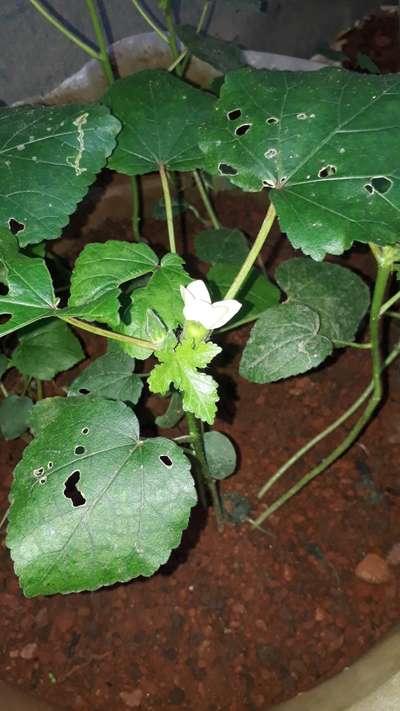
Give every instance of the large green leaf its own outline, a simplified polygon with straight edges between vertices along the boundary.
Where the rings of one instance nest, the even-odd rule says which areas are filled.
[[[283,378],[302,373],[319,365],[332,351],[332,345],[329,339],[319,334],[320,320],[318,314],[306,306],[299,304],[281,304],[267,310],[257,321],[251,332],[250,337],[243,352],[240,365],[240,374],[252,382],[262,383],[273,382]]]
[[[325,336],[333,341],[353,341],[359,324],[369,307],[370,297],[369,289],[363,280],[356,274],[350,270],[341,266],[325,262],[321,263],[305,258],[296,258],[281,263],[276,271],[276,279],[287,296],[288,302],[302,303],[318,313],[320,317],[320,326],[319,335]]]
[[[235,470],[237,462],[237,458],[235,449],[231,441],[227,436],[220,432],[213,430],[204,434],[204,444],[210,475],[215,479],[222,480],[230,476]]]
[[[0,401],[0,430],[4,438],[8,440],[17,438],[28,429],[28,418],[33,406],[32,400],[25,396],[10,395]]]
[[[242,305],[240,312],[224,329],[233,328],[240,323],[255,319],[267,309],[279,303],[280,295],[279,289],[275,286],[257,269],[253,268],[242,286],[237,296]],[[211,267],[207,275],[207,277],[214,300],[223,299],[239,270],[239,265],[219,263]]]
[[[68,388],[68,396],[87,395],[128,402],[136,404],[140,397],[143,386],[143,379],[134,373],[135,361],[118,347],[110,346],[108,352],[93,361],[73,382]]]
[[[215,98],[164,71],[152,69],[140,72],[115,82],[103,99],[122,123],[123,128],[118,138],[118,145],[109,161],[109,167],[129,175],[139,175],[157,171],[162,163],[168,170],[187,171],[202,167],[204,158],[199,146],[199,128],[202,123],[208,121],[211,115]]]
[[[214,37],[208,36],[202,33],[198,33],[195,28],[189,25],[177,25],[177,34],[185,46],[189,49],[192,54],[223,72],[224,73],[238,68],[245,63],[243,58],[241,49],[234,42],[222,40]]]
[[[20,335],[20,341],[12,355],[11,364],[19,370],[22,374],[44,380],[50,380],[58,374],[71,368],[85,357],[83,350],[78,339],[67,325],[58,319],[53,319],[38,326],[32,327]]]
[[[167,410],[163,414],[156,417],[155,421],[158,427],[163,428],[170,428],[175,427],[184,416],[184,412],[182,406],[182,397],[180,393],[176,391],[173,391],[169,400]]]
[[[203,421],[213,424],[216,412],[216,403],[218,399],[217,384],[211,376],[199,371],[199,369],[205,368],[221,350],[219,346],[211,342],[202,342],[196,345],[192,345],[192,339],[188,338],[181,343],[173,350],[158,351],[156,355],[160,363],[154,367],[148,380],[149,389],[153,392],[164,395],[169,391],[171,384],[182,393],[182,401],[183,409],[190,412]]]
[[[232,229],[222,228],[220,229],[210,229],[201,231],[195,238],[195,252],[197,257],[204,261],[214,263],[223,262],[227,263],[240,264],[247,257],[249,250],[247,239],[243,233],[237,229]]]
[[[23,458],[16,469],[10,498],[11,506],[7,541],[23,591],[29,597],[40,594],[65,593],[90,590],[143,575],[150,576],[167,560],[172,549],[179,544],[182,532],[187,525],[191,508],[197,501],[188,461],[177,445],[165,438],[139,439],[139,425],[134,413],[123,403],[102,399],[66,398],[60,413],[25,450]]]
[[[0,225],[14,224],[18,229],[18,240],[22,246],[58,237],[70,214],[72,214],[115,146],[115,137],[120,128],[119,121],[110,114],[106,107],[94,104],[85,106],[68,105],[60,107],[28,107],[0,108]]]
[[[350,247],[353,241],[393,244],[398,241],[400,230],[400,174],[397,155],[400,138],[400,115],[399,111],[400,77],[396,75],[374,76],[361,75],[334,68],[313,72],[291,72],[260,70],[245,68],[228,74],[215,109],[213,120],[204,126],[201,146],[206,154],[206,169],[215,174],[227,175],[232,182],[247,190],[260,190],[265,186],[273,188],[271,195],[282,227],[294,246],[316,259],[322,259],[325,253],[339,254]]]
[[[95,320],[106,323],[114,327],[120,323],[119,310],[121,305],[119,301],[120,293],[120,285],[131,280],[154,271],[158,265],[158,258],[150,247],[142,243],[138,244],[110,240],[105,243],[87,245],[82,251],[76,261],[71,280],[71,290],[68,305],[69,313],[83,317],[87,320]]]
[[[0,315],[8,315],[9,319],[0,323],[0,337],[40,319],[54,315],[57,303],[50,275],[43,259],[28,257],[19,252],[15,237],[6,229],[0,227],[0,263],[4,265],[8,292],[6,296],[0,296]]]
[[[29,428],[34,436],[36,437],[54,420],[62,414],[66,397],[56,396],[37,400],[29,414],[28,423]],[[78,407],[80,406],[78,399],[75,399],[71,401],[70,408],[74,402],[75,402]]]

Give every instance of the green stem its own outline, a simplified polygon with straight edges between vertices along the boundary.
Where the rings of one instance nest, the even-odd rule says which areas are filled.
[[[2,382],[0,382],[0,391],[6,399],[8,396],[8,392],[6,388]]]
[[[169,44],[168,37],[156,24],[152,19],[146,12],[142,7],[138,1],[139,0],[132,0],[133,4],[139,13],[147,23],[158,35],[165,43]]]
[[[104,73],[109,84],[112,85],[114,81],[114,76],[110,60],[109,58],[107,44],[102,23],[98,14],[94,0],[86,0],[86,3],[99,48],[99,55],[98,59],[102,66]]]
[[[242,285],[246,279],[258,256],[270,231],[276,216],[275,208],[271,202],[258,234],[241,268],[224,298],[227,299],[233,299],[239,291]]]
[[[392,266],[392,260],[385,258],[385,248],[379,254],[372,250],[374,255],[377,260],[378,268],[370,314],[371,359],[372,363],[372,394],[364,411],[351,430],[338,447],[337,447],[315,467],[304,476],[301,480],[291,487],[280,497],[276,500],[254,521],[254,525],[258,526],[287,501],[317,476],[324,471],[344,453],[348,450],[370,420],[382,397],[382,367],[379,332],[380,311],[384,297],[387,284],[390,277]]]
[[[168,66],[167,71],[169,72],[173,72],[180,63],[186,57],[188,53],[188,49],[186,47],[173,62]]]
[[[37,401],[38,401],[42,400],[44,396],[43,389],[43,383],[41,379],[36,378],[36,385]]]
[[[170,252],[176,253],[176,246],[174,229],[173,218],[172,204],[171,197],[168,180],[164,164],[159,164],[159,170],[163,192],[166,216],[167,220],[168,235],[170,248]]]
[[[109,339],[118,341],[134,345],[148,349],[150,351],[154,351],[157,349],[157,345],[149,341],[129,336],[104,329],[72,317],[64,316],[61,313],[57,316],[64,321],[75,327],[97,335],[103,336]]]
[[[224,517],[223,510],[216,483],[210,475],[204,445],[204,441],[201,426],[195,416],[189,412],[185,412],[189,433],[192,439],[192,446],[196,459],[199,463],[201,480],[205,483],[210,493],[216,518],[218,529],[222,531]]]
[[[181,436],[178,436],[173,438],[173,441],[179,444],[189,443],[193,443],[194,441],[193,436],[191,435],[185,435]]]
[[[83,41],[73,33],[71,32],[46,9],[39,0],[30,0],[32,6],[51,24],[65,36],[90,56],[98,61],[101,61],[100,53],[92,49],[92,47]]]
[[[371,349],[371,343],[363,343],[351,342],[339,340],[335,340],[334,342],[334,346],[339,348],[346,347],[351,347],[357,349]]]
[[[196,33],[199,34],[203,28],[205,23],[208,12],[210,5],[210,0],[205,0],[200,17],[199,18],[198,23],[196,29]],[[190,61],[191,55],[188,50],[186,57],[182,66],[182,76],[184,76],[188,65]]]
[[[221,226],[212,205],[206,189],[199,173],[196,169],[192,173],[200,196],[202,200],[204,206],[214,229],[220,229]]]
[[[140,230],[140,206],[139,187],[138,176],[131,176],[132,205],[132,230],[134,241],[138,242],[142,241]]]
[[[381,316],[390,309],[393,304],[397,302],[400,298],[400,291],[398,291],[382,305],[380,312],[380,316]]]
[[[384,315],[387,316],[398,319],[400,318],[400,312],[398,312],[389,310],[385,312]]]
[[[8,517],[10,510],[11,506],[9,506],[5,512],[0,522],[0,530],[2,529]]]
[[[167,0],[166,7],[164,12],[166,25],[168,30],[168,42],[173,60],[176,64],[175,67],[177,76],[182,76],[182,66],[178,60],[180,55],[178,50],[176,32],[174,20],[173,13],[170,0]]]

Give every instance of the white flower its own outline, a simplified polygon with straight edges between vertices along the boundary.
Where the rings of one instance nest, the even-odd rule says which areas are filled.
[[[240,301],[229,299],[212,303],[207,287],[202,280],[197,280],[192,282],[186,287],[181,286],[180,289],[184,304],[184,308],[183,312],[186,320],[198,322],[209,330],[221,327],[229,321],[238,312],[241,307]]]

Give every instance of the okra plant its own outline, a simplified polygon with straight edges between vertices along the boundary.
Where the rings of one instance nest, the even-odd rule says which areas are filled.
[[[240,364],[240,375],[255,383],[269,383],[306,372],[324,363],[337,348],[354,347],[370,350],[372,380],[350,409],[285,464],[259,492],[260,498],[306,450],[366,405],[350,432],[329,456],[249,523],[258,526],[277,508],[348,449],[371,418],[382,397],[382,370],[400,354],[400,343],[382,360],[380,327],[383,315],[399,315],[392,310],[400,291],[384,301],[399,258],[400,194],[397,149],[400,141],[399,78],[357,75],[333,68],[310,73],[259,70],[243,67],[226,73],[218,96],[194,87],[168,71],[147,70],[113,82],[99,105],[0,109],[1,178],[0,229],[0,334],[2,338],[1,375],[14,368],[21,374],[21,385],[10,395],[3,378],[0,426],[6,439],[30,431],[29,442],[14,473],[8,516],[7,541],[23,591],[27,596],[88,590],[154,573],[178,545],[198,496],[206,507],[211,500],[219,527],[226,517],[218,485],[236,469],[236,455],[229,438],[212,429],[217,412],[218,386],[213,363],[224,345],[218,333],[254,321]],[[74,264],[68,286],[59,286],[59,264],[51,246],[100,170],[105,166],[135,179],[147,173],[159,173],[164,199],[169,249],[160,255],[139,236],[137,218],[132,241],[109,240],[84,246]],[[251,245],[242,230],[223,227],[213,211],[204,175],[224,176],[243,191],[265,191],[266,214]],[[201,274],[188,272],[174,231],[172,190],[174,174],[191,172],[213,227],[200,232],[195,239],[195,255],[205,264]],[[108,341],[107,352],[87,365],[66,388],[66,397],[43,397],[43,384],[85,358],[77,334],[81,329]],[[145,380],[149,391],[166,399],[165,414],[155,419],[160,429],[172,428],[185,417],[187,434],[144,438],[135,411]],[[274,273],[275,285],[256,265],[276,217],[293,246],[305,254],[282,263]],[[323,258],[349,250],[355,242],[368,244],[377,264],[373,292],[356,273]],[[355,341],[367,313],[369,320],[369,341]]]

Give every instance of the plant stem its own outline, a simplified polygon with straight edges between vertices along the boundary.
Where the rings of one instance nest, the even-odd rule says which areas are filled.
[[[205,187],[202,179],[198,171],[194,170],[192,174],[195,181],[196,185],[204,206],[214,229],[220,229],[221,226],[219,221],[214,210],[207,191]]]
[[[138,242],[142,241],[140,230],[140,206],[139,189],[138,176],[131,176],[132,205],[132,230],[134,241]]]
[[[194,440],[193,436],[189,434],[190,435],[184,435],[176,437],[173,438],[173,441],[179,444],[189,443],[193,443],[195,441]]]
[[[5,512],[0,522],[0,530],[2,529],[8,517],[10,510],[11,506],[9,506]]]
[[[334,346],[339,348],[346,347],[351,347],[357,349],[371,349],[371,343],[363,343],[351,342],[339,340],[335,340],[334,342]]]
[[[177,61],[179,58],[179,53],[177,45],[176,31],[175,26],[172,7],[171,6],[171,0],[167,0],[166,6],[164,12],[166,25],[168,30],[168,43],[170,47],[171,53],[173,60],[176,64],[175,68],[177,76],[182,76],[182,65]]]
[[[199,34],[203,28],[205,23],[208,12],[210,5],[210,0],[205,0],[200,17],[199,18],[198,23],[196,29],[196,33]],[[188,51],[184,62],[182,66],[182,76],[184,76],[192,54]]]
[[[389,310],[385,312],[384,315],[387,316],[398,319],[400,318],[400,312],[398,312]]]
[[[210,475],[204,445],[204,441],[201,427],[196,417],[191,412],[185,412],[189,433],[192,438],[192,447],[196,458],[200,467],[200,475],[201,479],[206,485],[210,493],[216,518],[218,530],[222,531],[224,517],[223,510],[216,483]]]
[[[248,275],[261,250],[274,222],[276,214],[275,209],[271,202],[258,234],[242,266],[229,289],[224,298],[227,299],[233,299],[237,294]]]
[[[85,42],[69,30],[46,9],[39,0],[30,0],[32,6],[51,24],[70,40],[76,44],[81,49],[94,59],[101,61],[101,57],[99,52],[97,52]]]
[[[188,52],[188,48],[185,48],[172,63],[168,66],[167,71],[169,72],[173,72],[183,59],[187,56]]]
[[[37,400],[38,401],[42,400],[44,396],[43,389],[43,383],[41,379],[35,378],[36,382],[36,386]]]
[[[166,172],[164,165],[160,163],[159,170],[163,192],[166,216],[167,220],[168,235],[170,248],[170,252],[176,253],[176,248],[174,228],[171,196],[169,186],[168,180]]]
[[[138,1],[139,0],[132,0],[133,4],[139,13],[151,28],[158,34],[160,38],[168,44],[168,37],[156,24],[152,19],[146,12],[142,7]]]
[[[301,480],[291,487],[280,497],[271,504],[254,522],[255,527],[259,525],[293,496],[340,457],[352,445],[371,418],[382,397],[382,367],[380,347],[379,328],[380,312],[387,284],[391,273],[392,263],[390,259],[385,258],[385,247],[379,255],[372,250],[374,255],[377,260],[378,268],[370,314],[370,328],[372,371],[372,395],[364,411],[351,430],[338,447],[337,447],[315,467],[304,476]]]
[[[393,304],[397,302],[400,298],[400,291],[398,291],[382,305],[380,312],[380,316],[381,316],[390,309]]]
[[[114,81],[114,75],[109,57],[106,39],[101,21],[94,0],[86,0],[86,3],[99,48],[98,59],[102,66],[103,71],[109,84],[112,85]]]
[[[57,316],[64,321],[75,327],[97,335],[103,336],[109,339],[126,343],[149,349],[149,351],[153,351],[157,349],[157,345],[152,342],[107,330],[93,325],[73,317],[65,316],[60,314]]]
[[[8,396],[8,392],[6,388],[2,382],[0,382],[0,390],[4,397],[7,398]]]

